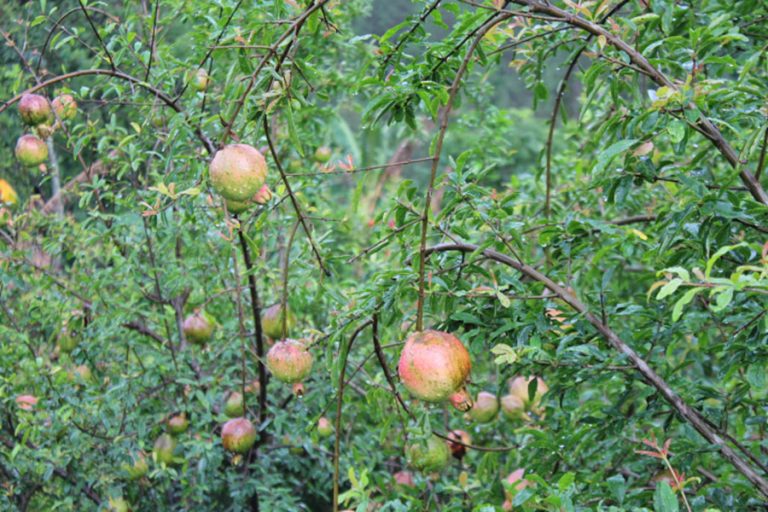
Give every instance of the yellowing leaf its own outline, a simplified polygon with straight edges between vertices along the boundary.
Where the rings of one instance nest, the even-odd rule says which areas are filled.
[[[648,236],[640,230],[632,228],[630,231],[632,233],[636,236],[642,240],[648,240]]]

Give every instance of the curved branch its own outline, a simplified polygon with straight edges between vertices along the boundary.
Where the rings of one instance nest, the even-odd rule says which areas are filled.
[[[548,3],[541,3],[535,0],[509,0],[516,4],[529,7],[531,11],[541,13],[555,17],[568,24],[581,29],[595,36],[603,36],[608,44],[625,53],[640,71],[650,77],[657,84],[677,91],[677,87],[673,81],[655,67],[636,49],[613,33],[598,24],[575,15]],[[710,119],[702,114],[696,123],[701,132],[719,151],[733,168],[739,171],[739,177],[755,200],[768,206],[768,195],[754,176],[748,170],[740,168],[741,164],[737,153]],[[691,108],[697,108],[692,103]]]
[[[660,395],[676,410],[679,415],[696,429],[705,439],[718,448],[722,455],[758,489],[763,495],[768,496],[768,481],[760,475],[726,443],[719,432],[709,424],[699,412],[693,409],[670,387],[668,383],[651,368],[646,361],[596,316],[589,311],[586,305],[568,291],[534,268],[519,262],[499,252],[486,248],[482,253],[486,258],[506,265],[518,271],[527,277],[541,283],[559,298],[585,317],[602,336],[619,352],[625,356],[649,384],[656,388]],[[477,251],[479,246],[465,243],[444,243],[429,248],[424,252],[428,255],[435,252],[455,251],[469,253]]]
[[[108,69],[85,69],[60,75],[31,87],[20,93],[0,105],[0,114],[19,101],[23,95],[35,92],[60,82],[83,76],[99,75],[117,78],[134,84],[148,91],[178,113],[185,113],[184,109],[173,99],[163,92],[150,84],[137,78],[122,72]],[[208,137],[197,127],[195,133],[205,147],[209,154],[215,153],[215,147]]]

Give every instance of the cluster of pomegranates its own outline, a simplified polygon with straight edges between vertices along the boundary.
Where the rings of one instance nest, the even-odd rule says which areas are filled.
[[[73,119],[77,112],[77,103],[71,95],[65,94],[57,97],[51,102],[43,96],[36,94],[24,94],[19,103],[19,112],[23,122],[32,129],[33,133],[24,134],[16,141],[15,154],[19,162],[26,167],[42,166],[48,158],[48,147],[44,140],[50,137],[56,129],[64,121]]]

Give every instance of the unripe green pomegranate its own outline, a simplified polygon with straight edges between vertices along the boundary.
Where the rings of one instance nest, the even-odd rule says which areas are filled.
[[[243,395],[240,392],[234,391],[228,394],[225,404],[224,413],[229,417],[234,418],[244,416],[245,412]]]
[[[501,401],[501,409],[503,414],[508,418],[514,420],[521,420],[530,421],[530,416],[526,413],[526,408],[522,400],[518,396],[511,394],[502,396]]]
[[[196,91],[201,92],[206,91],[210,83],[210,78],[206,70],[200,67],[194,74],[191,81],[192,86]]]
[[[499,402],[496,395],[485,391],[478,393],[478,394],[473,406],[468,412],[469,417],[474,421],[480,423],[487,423],[493,420],[496,416],[499,410]]]
[[[153,452],[155,459],[159,462],[170,466],[173,462],[173,454],[176,448],[176,439],[169,434],[165,433],[159,436],[154,443]]]
[[[18,139],[15,149],[15,154],[19,162],[26,167],[33,167],[43,163],[48,159],[48,148],[45,142],[36,136],[29,134],[25,134]]]
[[[317,148],[314,154],[314,158],[316,162],[323,164],[328,162],[331,158],[332,154],[332,150],[327,146],[322,146]]]
[[[450,460],[450,451],[446,443],[441,439],[433,435],[425,441],[423,440],[409,444],[405,450],[408,463],[417,470],[427,473],[441,470],[447,466]]]
[[[147,474],[149,470],[149,467],[145,456],[143,452],[139,452],[131,457],[131,463],[125,463],[121,466],[130,480],[136,480],[141,478]]]
[[[267,166],[263,155],[257,149],[245,144],[232,144],[226,146],[217,152],[209,166],[209,172],[212,185],[217,192],[226,199],[237,201],[246,201],[256,194],[264,183],[267,175]]]
[[[66,328],[64,328],[60,331],[57,342],[60,352],[69,354],[76,348],[78,344],[78,339]]]
[[[167,421],[166,426],[169,433],[173,435],[178,435],[184,433],[188,429],[189,425],[189,421],[185,412],[181,412],[172,415]]]
[[[199,345],[202,345],[208,342],[211,338],[214,327],[213,323],[207,318],[205,314],[199,311],[195,311],[194,313],[186,317],[183,323],[182,328],[186,339],[191,343]]]
[[[256,441],[257,435],[256,427],[247,419],[242,417],[229,420],[223,425],[221,437],[223,445],[226,450],[234,453],[243,454],[247,453]]]
[[[64,94],[55,98],[52,102],[53,109],[58,117],[63,121],[73,119],[77,113],[77,104],[72,95]]]
[[[91,369],[86,365],[79,365],[74,368],[70,373],[70,380],[79,380],[87,384],[94,383],[95,380],[92,373]]]
[[[434,403],[449,400],[457,409],[467,411],[473,404],[464,386],[469,377],[471,366],[470,355],[459,339],[450,333],[432,330],[426,330],[409,336],[401,353],[398,368],[399,375],[407,390],[415,397],[421,400]]]
[[[318,419],[317,430],[320,437],[326,438],[331,436],[334,432],[334,428],[330,421],[326,417],[322,417]]]
[[[288,305],[285,306],[288,312],[286,326],[286,334],[283,333],[283,321],[282,306],[280,302],[265,309],[262,313],[261,320],[263,333],[270,338],[277,340],[287,337],[291,334],[291,330],[296,326],[296,318]]]
[[[267,366],[272,374],[279,380],[288,383],[298,383],[308,376],[311,371],[313,363],[313,358],[303,342],[291,339],[285,339],[274,344],[267,353],[266,360]]]
[[[50,124],[53,120],[53,114],[48,100],[43,96],[36,94],[24,94],[19,103],[19,112],[23,122],[30,126],[36,126],[40,124]]]

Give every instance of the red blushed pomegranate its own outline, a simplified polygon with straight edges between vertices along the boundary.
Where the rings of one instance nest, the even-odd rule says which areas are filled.
[[[52,102],[53,109],[61,120],[71,120],[76,116],[78,107],[76,102],[72,95],[65,94],[55,98]]]
[[[53,114],[50,105],[45,97],[35,94],[24,94],[19,103],[19,113],[24,123],[31,126],[50,123],[53,119]]]
[[[427,402],[442,402],[450,399],[452,404],[459,410],[466,411],[472,406],[472,401],[464,386],[469,377],[471,366],[471,361],[469,353],[458,338],[449,333],[432,330],[427,330],[409,335],[401,354],[398,366],[399,375],[404,385],[414,397]]]
[[[334,427],[328,418],[324,417],[320,417],[318,421],[317,426],[317,431],[319,436],[325,438],[330,437],[334,431]]]
[[[20,137],[17,141],[15,149],[15,154],[19,162],[26,167],[33,167],[43,163],[48,159],[48,147],[41,139],[34,135],[27,134]]]
[[[267,353],[266,360],[267,366],[272,374],[279,380],[288,383],[295,384],[300,382],[308,376],[312,368],[313,362],[313,357],[301,341],[290,339],[285,339],[274,344]]]
[[[228,451],[239,454],[244,454],[248,452],[255,442],[257,437],[257,431],[253,424],[247,418],[236,418],[228,421],[223,425],[221,437],[224,448]]]
[[[487,423],[493,420],[497,415],[499,408],[499,402],[495,394],[483,391],[478,394],[478,395],[472,408],[468,411],[469,417],[474,421],[480,423]]]
[[[290,333],[296,324],[296,318],[288,304],[286,307],[288,314],[285,320],[286,334],[283,333],[283,322],[284,318],[282,304],[278,303],[265,309],[262,313],[261,321],[263,334],[272,339],[278,340],[290,335]]]
[[[415,484],[413,476],[411,472],[405,470],[401,470],[393,474],[394,482],[395,480],[396,485],[406,487],[415,487]]]
[[[226,199],[236,201],[246,201],[257,193],[266,180],[267,166],[263,154],[253,147],[245,144],[232,144],[226,146],[217,152],[210,164],[209,171],[212,186],[217,192]]]
[[[182,327],[186,339],[191,343],[198,345],[202,345],[209,341],[212,335],[214,326],[203,313],[196,311],[185,318]]]
[[[460,460],[465,456],[468,449],[465,445],[472,445],[472,438],[466,431],[460,430],[453,430],[447,436],[451,440],[446,441],[451,452],[452,456]]]

